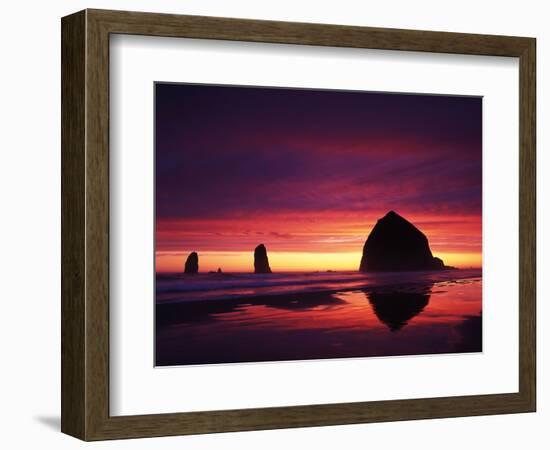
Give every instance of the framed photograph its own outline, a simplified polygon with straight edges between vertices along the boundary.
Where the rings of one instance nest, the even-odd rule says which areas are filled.
[[[530,38],[97,10],[87,10],[62,18],[62,431],[85,440],[94,440],[527,412],[536,409],[535,274],[535,38]]]

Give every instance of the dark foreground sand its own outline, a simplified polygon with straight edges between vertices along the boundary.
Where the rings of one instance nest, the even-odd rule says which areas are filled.
[[[482,351],[481,277],[434,282],[421,282],[396,284],[366,288],[355,288],[244,297],[177,302],[156,303],[156,362],[157,366],[316,359],[477,352]]]

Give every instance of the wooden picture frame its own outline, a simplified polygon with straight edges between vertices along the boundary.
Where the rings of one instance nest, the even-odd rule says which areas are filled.
[[[62,421],[62,432],[86,440],[129,438],[374,422],[526,412],[536,411],[535,260],[535,167],[535,38],[529,38],[344,26],[99,10],[86,10],[62,18]],[[518,57],[520,74],[519,131],[520,190],[519,195],[519,391],[515,393],[298,406],[252,409],[127,416],[109,416],[109,35],[118,34],[210,39],[427,52]]]

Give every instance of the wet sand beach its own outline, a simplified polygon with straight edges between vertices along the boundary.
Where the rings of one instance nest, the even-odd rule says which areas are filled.
[[[260,277],[243,274],[206,275],[190,279],[176,275],[163,275],[157,278],[156,327],[156,366],[162,366],[365,357],[476,352],[482,351],[482,279],[480,270],[458,270],[445,272],[420,272],[359,275],[355,273],[284,274]]]

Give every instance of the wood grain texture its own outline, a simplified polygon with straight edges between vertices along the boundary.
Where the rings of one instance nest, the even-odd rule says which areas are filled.
[[[86,440],[108,420],[109,350],[109,94],[109,33],[101,30],[101,21],[95,20],[87,14],[86,67],[86,194],[85,198],[86,210],[86,306],[85,310],[87,327],[86,338],[86,387]]]
[[[80,12],[64,18],[62,24],[62,46],[61,50],[62,66],[62,119],[61,140],[62,144],[61,179],[62,200],[61,209],[62,253],[61,263],[62,273],[61,283],[62,291],[61,351],[62,355],[61,380],[62,385],[61,428],[63,432],[79,437],[84,435],[85,388],[84,383],[86,373],[84,361],[85,347],[84,283],[85,279],[85,209],[84,205],[85,189],[85,63],[85,12]]]
[[[312,45],[340,47],[469,54],[475,55],[520,56],[530,38],[456,33],[349,26],[240,19],[118,11],[88,10],[89,17],[100,22],[112,33],[245,41],[254,42]]]
[[[87,10],[62,19],[62,234],[62,431],[85,440],[158,436],[403,420],[534,411],[536,402],[535,349],[535,40],[530,38],[294,23],[113,11]],[[113,33],[344,47],[520,57],[520,138],[519,147],[520,169],[520,293],[520,315],[519,392],[504,394],[284,407],[221,411],[110,417],[109,412],[109,36]]]
[[[520,182],[519,191],[519,298],[520,303],[519,314],[519,344],[520,392],[531,405],[534,411],[536,407],[536,41],[531,38],[520,58],[520,95],[519,116],[520,120],[519,141],[519,178]]]

